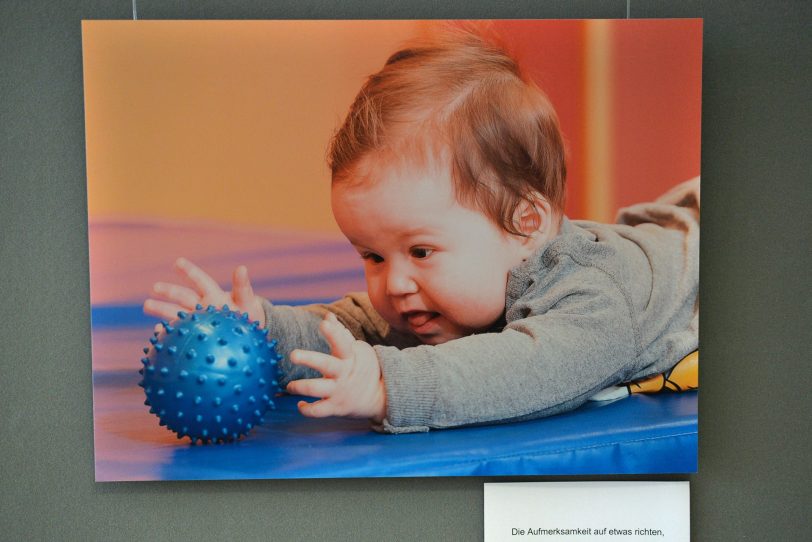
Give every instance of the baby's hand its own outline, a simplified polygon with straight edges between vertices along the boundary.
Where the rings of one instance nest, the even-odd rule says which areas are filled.
[[[221,307],[227,304],[231,310],[248,313],[250,319],[257,321],[264,327],[265,323],[265,314],[259,297],[255,295],[251,286],[245,266],[240,266],[235,269],[232,279],[232,292],[224,292],[214,279],[191,262],[181,257],[175,263],[175,269],[189,286],[160,282],[154,284],[151,293],[151,297],[144,302],[143,309],[145,313],[167,320],[175,319],[178,311],[194,311],[196,305]]]
[[[293,363],[308,366],[321,372],[322,378],[297,380],[288,384],[287,389],[289,393],[322,398],[312,403],[301,401],[297,404],[302,415],[313,417],[342,416],[361,418],[372,418],[379,423],[385,416],[385,390],[377,357],[371,346],[365,342],[356,340],[351,334],[337,319],[334,314],[329,313],[321,323],[320,330],[329,343],[332,355],[302,350],[294,350],[289,356]]]

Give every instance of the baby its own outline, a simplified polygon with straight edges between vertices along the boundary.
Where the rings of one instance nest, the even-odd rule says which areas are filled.
[[[282,384],[291,393],[320,398],[298,404],[305,416],[347,416],[369,418],[377,430],[394,433],[530,419],[574,409],[603,388],[666,371],[697,347],[698,290],[698,179],[679,186],[656,202],[622,210],[617,226],[569,220],[563,214],[566,172],[564,147],[556,115],[549,101],[502,49],[470,31],[452,31],[395,53],[380,71],[367,80],[330,145],[329,160],[332,173],[332,208],[338,226],[363,259],[368,292],[350,294],[332,304],[301,307],[275,306],[253,293],[245,266],[234,270],[232,292],[224,292],[211,277],[186,259],[175,264],[188,286],[157,282],[144,312],[167,319],[198,304],[236,307],[267,328],[280,341]]]

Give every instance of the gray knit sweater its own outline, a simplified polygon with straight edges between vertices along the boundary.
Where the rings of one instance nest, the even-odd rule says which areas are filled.
[[[386,420],[375,429],[387,432],[410,432],[464,425],[516,421],[551,415],[574,409],[603,388],[668,370],[698,346],[698,300],[699,178],[679,185],[656,201],[622,209],[615,225],[564,219],[560,234],[509,273],[504,319],[493,331],[469,336],[435,346],[419,344],[415,338],[396,332],[376,313],[365,293],[350,294],[335,303],[295,308],[265,304],[266,318],[272,337],[278,338],[285,360],[280,364],[283,386],[291,380],[318,376],[313,370],[291,365],[286,356],[294,348],[328,351],[328,346],[316,329],[325,311],[333,311],[356,338],[372,343],[379,359],[387,395]]]

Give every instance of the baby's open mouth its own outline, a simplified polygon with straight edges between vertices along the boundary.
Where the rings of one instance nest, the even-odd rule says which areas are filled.
[[[439,313],[427,311],[411,311],[403,315],[410,327],[416,330],[429,322],[436,317]]]

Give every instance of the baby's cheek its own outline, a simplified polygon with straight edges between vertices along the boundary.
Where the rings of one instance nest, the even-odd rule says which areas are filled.
[[[492,284],[489,287],[481,286],[470,291],[477,294],[473,296],[469,296],[459,308],[466,313],[465,321],[470,326],[479,330],[490,328],[496,321],[500,319],[504,311],[505,301],[505,293],[504,289]]]
[[[389,302],[384,290],[378,288],[376,282],[367,280],[368,294],[373,307],[386,322],[396,329],[400,329],[401,324],[399,316]]]
[[[380,286],[381,282],[377,276],[371,276],[368,272],[366,276],[367,288],[367,292],[369,297],[373,304],[377,310],[377,305],[383,293]]]

